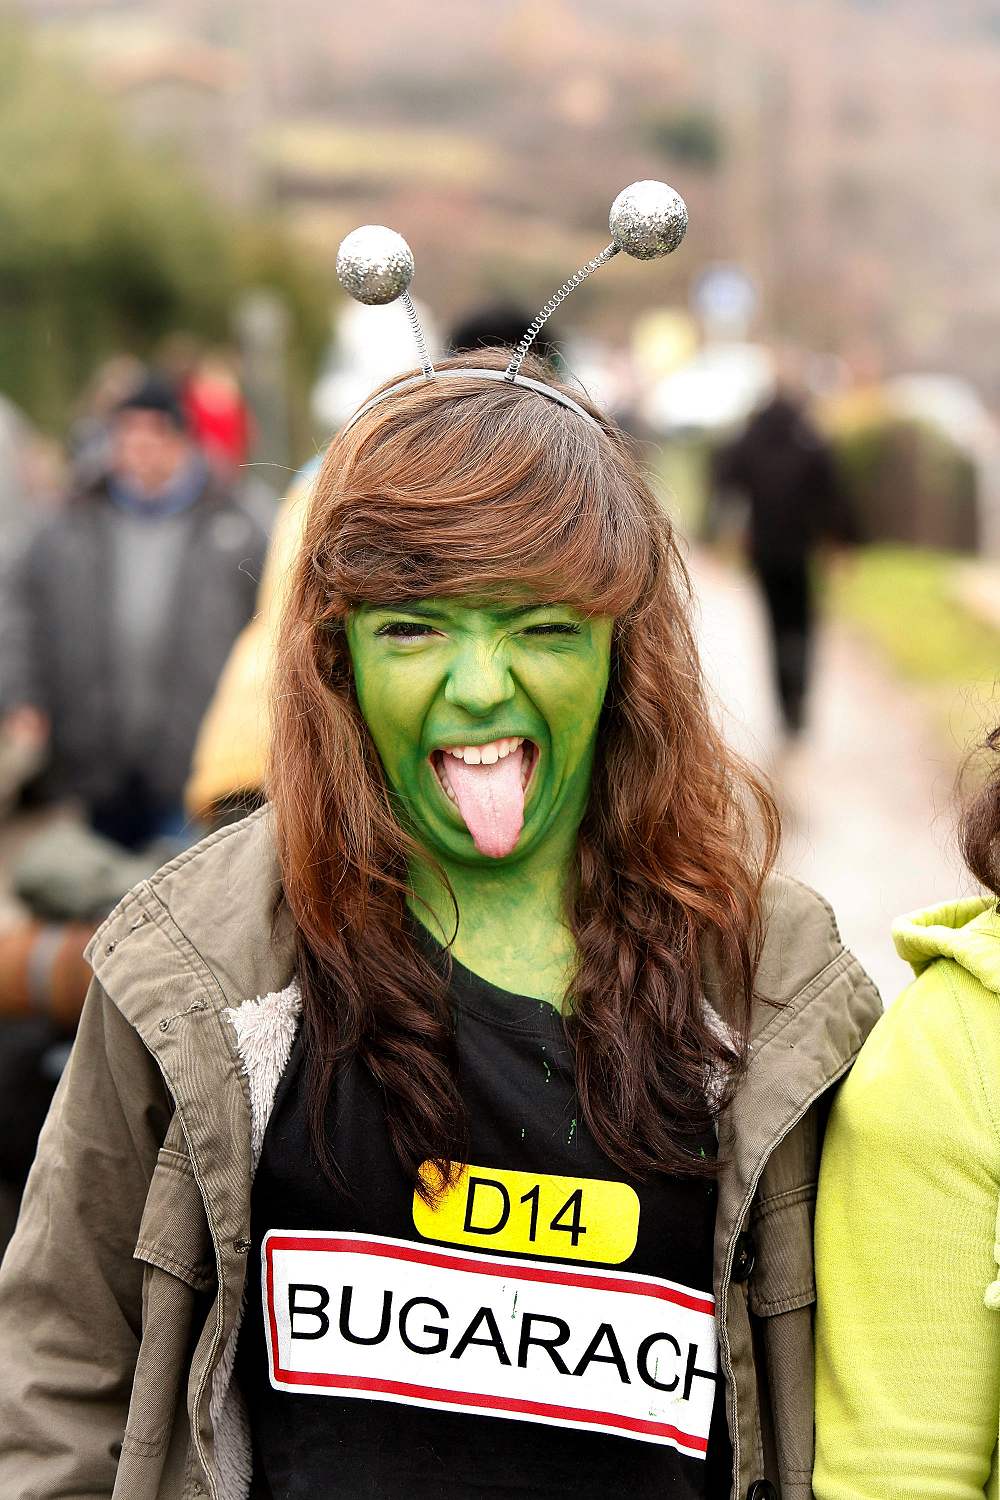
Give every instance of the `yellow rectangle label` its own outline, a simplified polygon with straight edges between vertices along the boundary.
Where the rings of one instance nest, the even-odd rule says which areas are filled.
[[[594,1179],[557,1176],[469,1165],[444,1192],[432,1209],[415,1191],[413,1201],[413,1224],[424,1238],[486,1250],[536,1254],[550,1258],[619,1264],[627,1260],[636,1247],[640,1209],[637,1193],[626,1183]],[[430,1163],[420,1170],[436,1183],[439,1175]]]

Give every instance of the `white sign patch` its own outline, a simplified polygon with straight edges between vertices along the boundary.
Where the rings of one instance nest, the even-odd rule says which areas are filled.
[[[619,1272],[484,1255],[353,1233],[291,1232],[270,1231],[262,1247],[262,1281],[271,1383],[274,1389],[365,1398],[606,1432],[670,1446],[699,1459],[706,1455],[717,1374],[717,1344],[713,1296],[663,1280]]]

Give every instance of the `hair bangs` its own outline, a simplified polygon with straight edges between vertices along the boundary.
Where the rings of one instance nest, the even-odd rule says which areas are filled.
[[[378,405],[332,448],[317,483],[330,522],[315,559],[328,581],[331,616],[373,599],[403,601],[420,597],[527,598],[570,604],[584,612],[622,617],[634,610],[653,583],[669,527],[663,517],[660,546],[654,545],[658,507],[621,438],[586,401],[597,426],[524,386],[451,379],[410,388]]]

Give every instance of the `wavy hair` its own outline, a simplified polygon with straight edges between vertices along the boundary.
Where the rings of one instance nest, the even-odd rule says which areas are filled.
[[[966,797],[958,832],[960,850],[966,865],[977,881],[995,897],[1000,898],[1000,725],[989,733],[984,742],[972,751],[963,764],[959,783],[967,785],[977,773],[981,778],[977,789]]]
[[[671,525],[618,430],[575,391],[596,426],[522,385],[452,378],[420,383],[385,398],[331,445],[318,476],[281,631],[276,670],[269,794],[275,811],[284,893],[296,923],[311,1139],[324,1168],[336,1176],[325,1138],[325,1110],[339,1067],[350,1057],[363,1061],[382,1089],[394,1153],[418,1192],[431,1196],[422,1165],[435,1163],[444,1182],[466,1158],[469,1126],[459,1087],[456,1036],[447,1001],[447,977],[420,953],[406,905],[412,861],[429,858],[396,821],[379,757],[358,705],[343,621],[359,604],[448,596],[554,600],[614,619],[610,683],[600,719],[590,801],[581,825],[567,904],[578,957],[563,1009],[582,1114],[603,1152],[637,1178],[659,1171],[710,1177],[718,1167],[695,1150],[694,1141],[727,1102],[745,1063],[762,929],[761,892],[777,843],[777,810],[764,787],[727,745],[713,720],[690,622],[691,586]],[[703,999],[708,951],[712,953],[713,996],[728,1027],[721,1027]],[[473,362],[502,368],[507,357],[480,351]]]

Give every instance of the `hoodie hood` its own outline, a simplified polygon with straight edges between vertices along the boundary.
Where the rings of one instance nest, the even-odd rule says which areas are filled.
[[[937,958],[948,958],[959,964],[986,988],[1000,994],[1000,920],[995,899],[970,897],[930,907],[899,918],[892,924],[892,934],[899,957],[909,963],[918,977]]]

